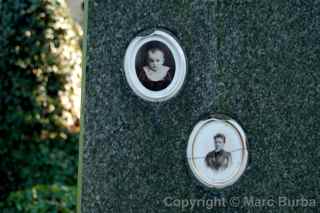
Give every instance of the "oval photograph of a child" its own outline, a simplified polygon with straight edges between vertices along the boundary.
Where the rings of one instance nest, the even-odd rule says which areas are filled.
[[[156,30],[149,34],[146,33],[142,36],[135,37],[130,43],[126,51],[124,63],[124,69],[126,78],[129,85],[135,94],[148,101],[156,102],[165,101],[175,96],[182,87],[185,79],[187,70],[186,59],[184,52],[175,36],[168,32],[163,30]]]
[[[173,56],[169,48],[163,43],[159,41],[150,41],[142,46],[139,50],[136,57],[136,62],[135,66],[137,75],[142,84],[148,89],[154,91],[158,91],[167,88],[172,81],[174,77],[175,71],[175,64]]]

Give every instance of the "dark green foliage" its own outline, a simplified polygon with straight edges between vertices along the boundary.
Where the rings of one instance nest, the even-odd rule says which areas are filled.
[[[55,212],[63,213],[67,213],[71,211],[75,211],[76,205],[76,187],[67,187],[59,185],[53,185],[49,186],[45,185],[39,185],[23,191],[18,191],[11,194],[10,195],[4,204],[0,204],[1,212],[6,213],[20,212],[27,213],[57,213]]]
[[[78,129],[78,116],[75,109],[79,108],[74,101],[79,89],[76,84],[80,77],[81,52],[80,47],[80,31],[70,18],[64,0],[40,0],[6,1],[0,0],[0,132],[0,200],[6,199],[10,192],[32,187],[37,184],[44,184],[61,183],[67,185],[76,185]],[[20,196],[20,191],[9,196],[10,203],[15,201],[11,197]],[[40,187],[39,191],[53,190],[53,188]],[[22,193],[29,194],[28,190]],[[23,202],[28,201],[21,198]]]

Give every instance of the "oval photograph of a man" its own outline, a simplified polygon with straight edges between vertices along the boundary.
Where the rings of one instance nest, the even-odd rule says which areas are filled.
[[[150,41],[142,46],[139,50],[136,57],[136,69],[137,75],[142,84],[148,89],[154,91],[158,91],[167,88],[172,81],[174,77],[175,71],[175,64],[173,56],[169,48],[163,43],[159,41]]]
[[[231,153],[225,150],[224,147],[226,142],[226,138],[223,134],[219,133],[213,137],[213,141],[215,149],[207,154],[205,158],[205,161],[208,167],[215,170],[223,170],[229,167],[232,163],[232,157]]]
[[[246,136],[241,126],[234,120],[225,116],[218,115],[217,117],[213,116],[207,119],[199,121],[195,126],[190,135],[187,148],[187,155],[188,163],[193,175],[204,185],[210,188],[218,188],[220,189],[234,184],[241,176],[245,170],[248,158],[247,143]]]

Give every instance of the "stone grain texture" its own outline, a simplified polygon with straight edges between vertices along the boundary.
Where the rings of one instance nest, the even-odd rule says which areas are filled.
[[[320,73],[319,69],[320,41],[320,1],[280,1],[262,0],[258,1],[170,0],[89,0],[88,17],[86,84],[84,111],[84,131],[81,208],[83,213],[126,212],[165,212],[318,212],[320,203],[319,171],[320,153]],[[168,101],[160,103],[151,103],[138,98],[129,87],[126,81],[123,68],[123,60],[126,48],[133,37],[145,29],[163,28],[172,32],[179,40],[188,58],[188,72],[186,82],[178,95]],[[249,163],[243,176],[233,186],[220,190],[208,189],[197,182],[189,170],[186,157],[187,141],[194,125],[201,119],[213,113],[222,113],[230,116],[241,123],[248,136],[249,154]],[[317,200],[317,206],[308,208],[278,206],[278,196],[287,197],[292,200],[301,198]],[[207,205],[189,206],[184,208],[176,207],[175,199],[189,199],[207,200]],[[247,198],[276,200],[274,206],[260,205],[250,205],[244,201]],[[212,205],[215,199],[226,199],[225,207]],[[232,197],[239,197],[240,202],[239,206],[232,205],[230,201]],[[166,198],[172,206],[165,206],[164,198]]]

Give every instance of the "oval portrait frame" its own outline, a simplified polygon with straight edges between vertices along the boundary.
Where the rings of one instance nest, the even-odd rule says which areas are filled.
[[[176,38],[170,33],[166,31],[158,29],[154,31],[150,34],[145,36],[138,36],[133,39],[130,43],[126,51],[124,62],[124,69],[126,78],[129,85],[136,95],[140,97],[145,100],[153,102],[159,102],[168,100],[173,97],[179,92],[183,85],[186,77],[187,71],[187,66],[186,57],[182,48]],[[146,44],[153,41],[161,42],[161,43],[168,47],[173,57],[175,65],[175,71],[174,76],[172,80],[167,87],[159,91],[154,91],[149,89],[144,86],[137,75],[136,64],[136,57],[140,49]]]
[[[248,157],[247,142],[247,138],[244,131],[240,125],[234,120],[226,117],[220,118],[215,117],[211,117],[211,118],[198,122],[193,129],[189,137],[187,148],[187,160],[190,168],[195,178],[203,185],[207,187],[212,188],[221,189],[234,184],[242,175],[247,167]],[[195,141],[201,129],[205,126],[211,122],[223,122],[234,129],[237,133],[239,137],[242,148],[241,162],[239,166],[236,171],[232,172],[232,176],[223,181],[208,181],[205,176],[201,174],[200,170],[196,166],[194,154],[194,147]]]

